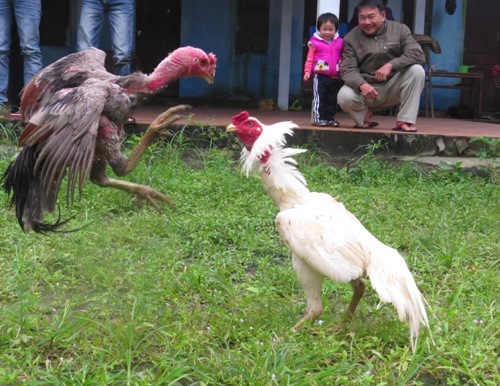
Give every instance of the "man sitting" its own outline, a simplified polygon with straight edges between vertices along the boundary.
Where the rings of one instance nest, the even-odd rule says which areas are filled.
[[[345,84],[340,90],[338,96],[338,103],[345,112],[349,113],[355,123],[355,128],[372,128],[379,124],[370,120],[374,111],[387,109],[395,105],[400,104],[395,130],[403,132],[417,132],[415,125],[419,107],[420,97],[425,81],[425,73],[422,65],[425,61],[425,57],[421,47],[412,35],[408,27],[398,22],[386,20],[386,15],[383,2],[379,0],[362,0],[358,6],[359,25],[347,34],[344,39],[343,60],[341,64],[341,77]]]

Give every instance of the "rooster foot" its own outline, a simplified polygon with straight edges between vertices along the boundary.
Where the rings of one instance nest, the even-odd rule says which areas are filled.
[[[171,209],[175,209],[175,206],[171,200],[166,196],[155,189],[145,185],[137,185],[131,189],[130,193],[134,193],[137,197],[138,205],[141,206],[143,201],[146,200],[158,211],[161,212],[162,210],[161,205],[160,207],[159,201],[167,204]]]
[[[159,136],[171,136],[171,133],[166,128],[173,123],[180,119],[184,117],[184,116],[177,113],[192,107],[188,105],[179,105],[170,108],[155,118],[155,119],[150,125],[147,130],[147,132],[154,133]]]
[[[175,209],[175,206],[169,198],[150,186],[109,178],[103,173],[99,173],[99,169],[95,168],[91,177],[91,181],[98,186],[118,189],[124,191],[137,197],[139,205],[141,205],[142,201],[146,200],[156,209],[161,212],[160,202],[166,203],[170,208]]]
[[[306,313],[298,323],[292,328],[292,332],[296,332],[303,327],[304,323],[308,321],[313,322],[321,315],[322,311],[323,310],[313,311],[308,310]]]

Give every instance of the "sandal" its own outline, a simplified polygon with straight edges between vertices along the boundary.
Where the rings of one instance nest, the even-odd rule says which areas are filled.
[[[379,123],[378,122],[370,121],[365,121],[363,125],[364,126],[359,126],[355,125],[354,128],[359,129],[370,129],[375,127],[379,125]]]
[[[391,130],[405,133],[417,132],[417,130],[414,124],[403,122],[397,122],[396,127]]]

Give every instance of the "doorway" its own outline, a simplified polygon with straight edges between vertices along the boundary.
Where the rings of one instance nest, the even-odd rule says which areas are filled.
[[[490,69],[496,64],[500,64],[500,1],[482,0],[467,1],[463,64],[475,66],[474,72],[484,72],[484,78],[483,111],[500,112],[500,89],[495,87],[495,84],[490,74]]]
[[[180,46],[181,16],[181,0],[137,0],[136,7],[136,51],[137,69],[145,73],[151,73],[160,62],[171,52]],[[179,93],[179,83],[177,80],[158,94],[160,96],[177,97]]]

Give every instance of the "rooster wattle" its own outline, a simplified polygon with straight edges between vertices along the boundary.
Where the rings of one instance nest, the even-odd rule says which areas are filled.
[[[53,224],[42,223],[45,212],[54,212],[61,183],[67,173],[67,198],[71,201],[77,184],[80,194],[88,174],[92,182],[102,187],[111,187],[123,190],[149,202],[160,211],[159,201],[172,205],[168,198],[151,187],[108,178],[106,174],[107,163],[117,176],[124,176],[134,169],[139,158],[155,137],[162,135],[168,125],[181,117],[177,113],[186,107],[180,106],[172,108],[163,114],[152,124],[128,158],[120,150],[123,134],[123,126],[138,104],[182,77],[203,77],[208,83],[213,83],[216,67],[216,56],[193,47],[181,47],[169,54],[150,75],[136,72],[127,76],[117,76],[107,72],[104,66],[105,52],[94,48],[64,57],[40,71],[23,90],[21,102],[21,116],[26,125],[19,139],[20,152],[8,167],[2,177],[4,189],[12,198],[11,205],[15,206],[18,222],[24,231],[46,232],[55,230],[64,222],[58,221]]]
[[[319,317],[323,310],[321,290],[323,281],[325,277],[341,283],[350,282],[354,292],[342,326],[351,318],[365,290],[364,278],[368,277],[382,302],[392,303],[397,310],[400,321],[409,321],[411,346],[415,349],[421,326],[429,327],[428,320],[422,296],[404,259],[396,250],[385,245],[373,236],[343,205],[328,194],[308,191],[304,175],[296,168],[297,164],[293,156],[307,151],[302,149],[285,148],[285,135],[293,135],[293,129],[297,127],[293,122],[283,122],[270,125],[265,125],[255,118],[249,116],[246,111],[234,116],[227,130],[236,134],[244,146],[241,157],[243,171],[247,174],[253,170],[260,172],[262,182],[268,193],[279,209],[275,222],[278,231],[283,241],[291,251],[294,270],[307,298],[307,312],[292,329],[297,330],[307,321],[313,321]]]

